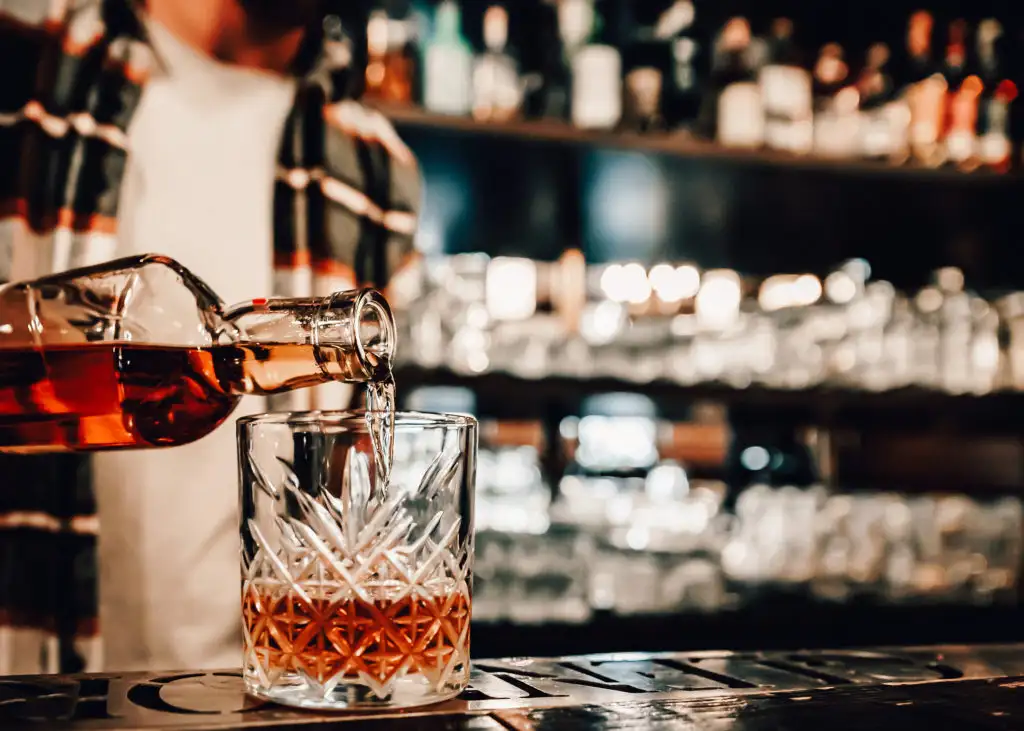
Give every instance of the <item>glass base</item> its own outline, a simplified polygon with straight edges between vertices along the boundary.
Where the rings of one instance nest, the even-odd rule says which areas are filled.
[[[332,689],[327,690],[298,673],[290,673],[286,676],[278,679],[269,687],[246,679],[245,686],[248,694],[258,699],[285,706],[312,710],[333,711],[354,711],[380,709],[406,709],[435,704],[455,698],[468,686],[468,671],[461,677],[453,678],[439,689],[421,675],[409,674],[389,683],[386,694],[382,696],[367,686],[355,680],[341,682]]]

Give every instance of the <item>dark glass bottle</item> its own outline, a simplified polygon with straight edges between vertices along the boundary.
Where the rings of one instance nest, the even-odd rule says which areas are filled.
[[[890,74],[890,49],[885,43],[875,43],[868,50],[864,65],[857,77],[856,88],[858,92],[861,112],[861,155],[866,158],[901,162],[907,157],[909,113],[906,101],[897,91],[895,82]]]
[[[568,121],[570,117],[571,87],[572,74],[559,30],[559,22],[556,5],[540,0],[524,4],[522,11],[522,26],[530,29],[528,43],[522,44],[522,59],[524,75],[524,113],[528,118],[541,119],[554,119]]]
[[[945,159],[945,149],[942,138],[947,109],[947,83],[940,64],[936,62],[933,49],[934,18],[928,11],[919,11],[912,14],[908,26],[905,64],[901,81],[904,85],[904,95],[909,106],[910,114],[909,141],[911,154],[920,163],[930,166],[940,165]]]
[[[699,113],[701,97],[700,90],[700,80],[705,71],[704,64],[703,41],[700,36],[695,5],[691,0],[678,0],[659,18],[659,32],[669,39],[670,47],[670,72],[666,77],[664,104],[664,115],[669,126],[679,128],[691,128],[695,123]]]
[[[814,68],[812,87],[813,91],[815,113],[825,111],[833,105],[835,98],[839,91],[850,84],[849,67],[845,60],[843,47],[837,43],[827,43],[821,50]]]
[[[778,18],[773,21],[766,48],[767,54],[766,62],[759,72],[759,83],[765,119],[764,124],[765,142],[768,147],[795,153],[805,153],[810,151],[812,144],[812,82],[810,73],[803,67],[803,60],[794,38],[794,26],[789,18]]]
[[[716,40],[712,57],[712,66],[707,88],[702,99],[698,129],[701,135],[716,139],[725,146],[760,147],[763,142],[764,121],[760,93],[757,83],[757,59],[753,49],[750,23],[745,17],[734,17],[727,22]]]
[[[941,72],[946,80],[949,93],[955,93],[968,75],[968,27],[966,21],[962,19],[957,19],[950,24],[948,31],[948,39]]]
[[[860,127],[858,115],[859,95],[850,78],[849,68],[845,60],[843,48],[838,43],[828,43],[821,49],[813,74],[814,120],[814,150],[818,156],[844,158],[857,156],[859,152],[860,136]]]
[[[990,18],[981,21],[978,26],[974,68],[982,84],[982,90],[979,98],[976,131],[978,143],[978,158],[981,165],[998,172],[1006,172],[1012,165],[1012,114],[1018,90],[1011,77],[1003,28],[999,21]]]
[[[917,11],[911,15],[908,24],[906,40],[905,57],[900,73],[900,81],[902,85],[911,85],[926,79],[939,71],[939,67],[934,58],[933,48],[934,19],[931,13],[924,11]]]

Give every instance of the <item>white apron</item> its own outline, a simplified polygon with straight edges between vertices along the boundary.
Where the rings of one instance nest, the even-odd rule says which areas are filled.
[[[272,204],[274,171],[284,122],[293,102],[294,80],[222,65],[186,47],[162,28],[152,27],[153,44],[169,70],[150,79],[129,130],[130,156],[119,220],[119,255],[152,252],[171,256],[199,275],[228,303],[272,294]],[[165,450],[101,453],[94,457],[94,479],[100,517],[100,615],[106,670],[197,668],[238,665],[240,656],[239,579],[234,421],[238,416],[261,410],[264,399],[249,398],[219,430],[194,444]]]

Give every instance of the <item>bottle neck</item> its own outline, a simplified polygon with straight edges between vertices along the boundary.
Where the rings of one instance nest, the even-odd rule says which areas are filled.
[[[233,326],[233,340],[242,345],[290,345],[311,346],[324,380],[359,382],[389,379],[396,346],[396,328],[389,305],[380,293],[370,288],[337,293],[325,298],[257,299],[238,304],[225,312],[224,319]]]

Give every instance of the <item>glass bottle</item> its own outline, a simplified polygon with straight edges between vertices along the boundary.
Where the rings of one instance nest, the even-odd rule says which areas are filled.
[[[517,11],[524,27],[528,27],[535,41],[523,45],[520,50],[520,59],[523,75],[524,100],[523,104],[524,114],[527,118],[568,121],[570,116],[571,70],[569,66],[569,58],[563,47],[563,38],[558,9],[555,5],[538,0],[530,2],[520,2]]]
[[[1010,130],[1010,108],[1017,95],[1017,87],[1010,78],[1006,60],[1006,50],[1002,45],[1003,29],[999,21],[989,18],[979,22],[977,33],[977,65],[983,88],[979,103],[977,127],[978,151],[981,163],[994,171],[1005,172],[1009,169],[1012,156],[1012,146]]]
[[[0,452],[36,452],[170,446],[192,442],[208,434],[228,417],[243,396],[271,394],[333,381],[388,382],[395,346],[395,327],[389,305],[377,291],[367,289],[338,293],[325,298],[251,300],[228,308],[205,283],[174,260],[158,255],[143,255],[0,287]]]
[[[470,45],[463,35],[461,27],[461,9],[454,0],[444,0],[436,9],[434,33],[425,50],[424,106],[427,110],[441,114],[464,116],[471,112],[473,103],[472,75],[473,71],[473,54]]]
[[[413,62],[408,49],[408,31],[405,23],[391,18],[382,9],[371,13],[367,26],[367,49],[368,57],[365,75],[365,87],[364,98],[372,100],[398,104],[410,104],[413,98],[413,81],[414,77]]]
[[[904,66],[901,72],[903,84],[912,85],[929,78],[940,70],[934,59],[933,48],[934,17],[930,12],[921,10],[913,13],[908,20]]]
[[[718,142],[727,147],[759,148],[764,142],[764,117],[760,90],[757,80],[759,59],[751,34],[749,21],[741,16],[729,20],[721,32],[715,49],[711,80],[712,91],[705,99],[705,110],[703,128],[713,130]]]
[[[958,19],[949,24],[948,37],[945,54],[941,71],[945,78],[951,93],[957,90],[968,74],[968,29],[966,21],[962,19]]]
[[[903,162],[908,155],[910,112],[906,98],[897,94],[895,84],[890,74],[890,49],[885,43],[875,43],[868,50],[864,65],[857,78],[855,86],[859,96],[861,137],[861,154],[868,159],[888,160],[895,163]]]
[[[914,159],[928,166],[939,166],[944,160],[945,151],[940,139],[945,116],[948,84],[933,56],[932,45],[934,17],[925,10],[912,14],[908,25],[906,66],[903,81],[906,85],[904,93],[910,112],[910,148]]]
[[[615,128],[622,116],[622,59],[619,50],[614,46],[601,42],[602,22],[595,9],[593,0],[566,0],[558,5],[559,25],[565,54],[571,69],[571,116],[574,126],[583,129],[598,129],[609,130]]]
[[[945,159],[964,169],[972,169],[977,166],[976,157],[976,127],[978,102],[982,89],[982,83],[976,75],[968,75],[967,58],[967,22],[959,18],[949,25],[948,40],[942,73],[946,83],[947,95],[943,126]]]
[[[476,59],[473,75],[473,117],[480,121],[506,121],[518,115],[522,101],[522,86],[516,60],[507,52],[509,16],[504,7],[496,5],[488,8],[484,16],[484,40],[486,51]]]
[[[793,38],[793,24],[788,18],[778,18],[773,21],[768,46],[768,61],[761,69],[758,79],[764,111],[764,133],[766,145],[770,148],[796,153],[810,153],[813,138],[812,115],[812,76],[803,66],[801,57]]]
[[[661,71],[652,67],[640,67],[632,70],[625,77],[626,102],[620,128],[642,133],[661,132],[665,130],[665,122],[661,115],[663,79]]]
[[[701,89],[698,65],[702,48],[696,25],[696,10],[692,0],[676,0],[660,17],[655,32],[656,37],[670,39],[671,73],[667,79],[664,103],[666,121],[670,127],[689,129],[695,124],[699,113]]]
[[[838,44],[829,42],[821,50],[814,71],[813,95],[814,99],[814,152],[821,157],[850,158],[856,156],[860,139],[860,129],[859,94],[849,78],[849,67],[845,61],[843,48]]]

